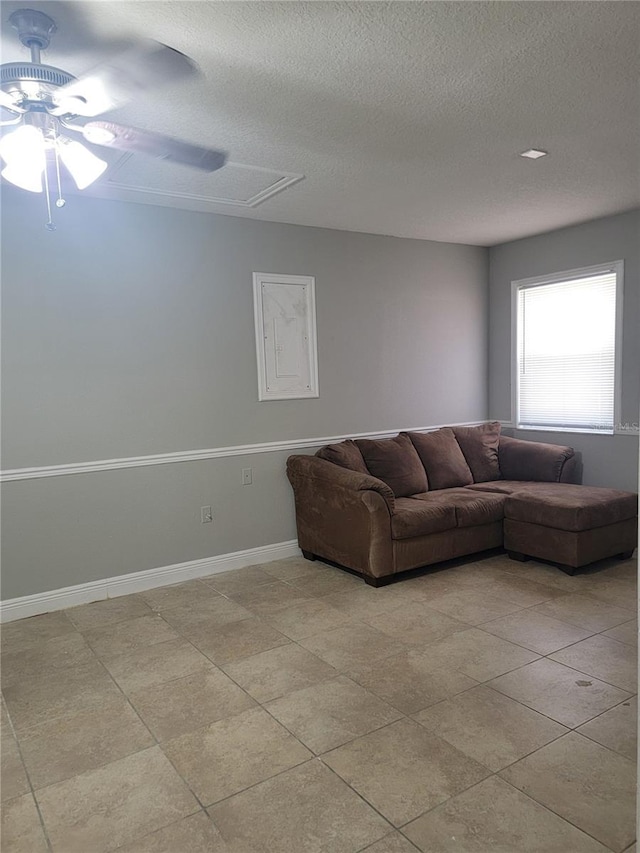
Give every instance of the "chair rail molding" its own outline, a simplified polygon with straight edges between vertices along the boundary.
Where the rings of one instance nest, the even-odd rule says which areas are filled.
[[[349,439],[366,438],[390,438],[402,431],[427,432],[446,426],[472,426],[487,422],[484,420],[470,421],[408,428],[404,427],[380,431],[277,441],[174,452],[72,463],[10,469],[0,472],[0,483],[64,476],[114,470],[180,463],[275,452],[304,450]]]

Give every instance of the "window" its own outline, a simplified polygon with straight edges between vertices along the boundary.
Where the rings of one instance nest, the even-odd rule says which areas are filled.
[[[618,397],[623,261],[571,271],[541,278],[518,281],[512,283],[514,343],[514,406],[516,427],[522,428],[566,430],[613,433],[619,411]]]

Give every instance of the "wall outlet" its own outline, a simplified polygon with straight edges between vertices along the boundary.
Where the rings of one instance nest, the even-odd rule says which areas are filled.
[[[252,468],[243,468],[242,471],[242,485],[248,485],[252,484]]]
[[[207,523],[212,522],[212,510],[211,506],[205,506],[201,508],[201,523]]]

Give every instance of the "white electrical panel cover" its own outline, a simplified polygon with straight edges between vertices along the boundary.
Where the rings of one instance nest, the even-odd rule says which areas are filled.
[[[256,344],[260,401],[319,397],[317,358],[314,277],[253,273]]]

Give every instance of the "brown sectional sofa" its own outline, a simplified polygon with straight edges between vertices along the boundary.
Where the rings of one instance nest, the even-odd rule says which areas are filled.
[[[502,546],[517,560],[532,557],[554,561],[568,572],[607,556],[632,554],[637,540],[637,494],[579,485],[582,465],[572,448],[502,437],[498,422],[475,427],[448,427],[429,433],[402,433],[391,439],[346,441],[319,449],[315,456],[289,456],[286,472],[294,491],[299,546],[308,559],[319,557],[361,574],[367,583],[378,586],[404,571]]]

